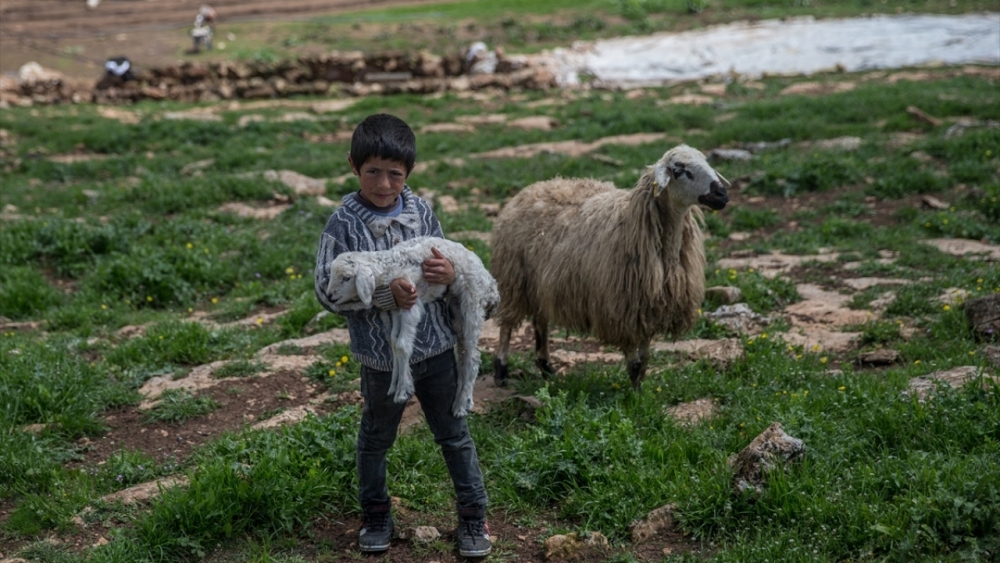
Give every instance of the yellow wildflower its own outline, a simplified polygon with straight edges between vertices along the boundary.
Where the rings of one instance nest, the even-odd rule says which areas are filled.
[[[217,304],[219,301],[218,297],[212,297],[211,301],[213,304]]]

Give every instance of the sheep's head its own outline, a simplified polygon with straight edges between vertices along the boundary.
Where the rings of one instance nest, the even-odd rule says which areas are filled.
[[[355,254],[350,252],[339,255],[330,265],[330,277],[327,288],[327,296],[333,304],[341,304],[359,299],[366,307],[371,305],[375,284],[375,276],[370,267],[361,263],[356,259]]]
[[[664,155],[654,166],[654,173],[657,198],[666,188],[671,198],[687,206],[702,204],[714,210],[723,209],[729,200],[726,190],[729,182],[709,165],[705,156],[699,151],[689,146],[682,144],[668,151]]]

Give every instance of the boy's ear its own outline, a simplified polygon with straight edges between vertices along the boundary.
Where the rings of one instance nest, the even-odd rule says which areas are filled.
[[[358,295],[363,304],[367,307],[371,305],[376,282],[374,273],[368,266],[361,266],[358,270],[356,280],[356,287]]]
[[[360,175],[360,173],[358,169],[355,165],[352,158],[351,157],[349,153],[347,159],[347,160],[352,171],[355,175]]]

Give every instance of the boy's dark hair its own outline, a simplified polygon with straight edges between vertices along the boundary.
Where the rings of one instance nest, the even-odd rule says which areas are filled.
[[[415,135],[411,128],[401,119],[395,116],[387,114],[374,114],[365,118],[354,130],[351,141],[350,156],[355,167],[360,168],[370,157],[378,157],[404,163],[408,174],[412,171],[416,158],[416,146]]]

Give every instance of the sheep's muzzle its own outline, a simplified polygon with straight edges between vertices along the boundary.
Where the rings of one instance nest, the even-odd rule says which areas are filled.
[[[714,210],[720,210],[724,208],[728,202],[729,198],[726,190],[722,183],[714,180],[710,185],[709,193],[698,197],[698,202]]]

